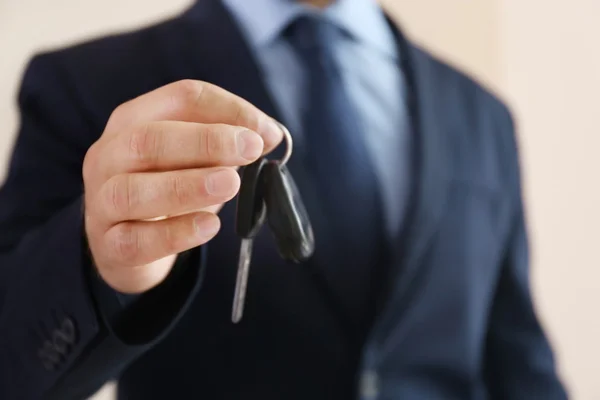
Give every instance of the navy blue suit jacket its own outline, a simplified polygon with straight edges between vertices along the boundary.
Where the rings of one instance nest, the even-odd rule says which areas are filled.
[[[213,242],[182,257],[167,281],[124,310],[116,294],[94,277],[83,237],[81,165],[87,149],[98,139],[111,113],[119,104],[163,85],[182,79],[198,79],[212,82],[244,97],[275,118],[280,116],[260,79],[260,73],[237,27],[217,0],[204,0],[174,19],[138,31],[114,36],[35,56],[25,72],[19,96],[21,123],[6,182],[0,191],[0,399],[79,398],[89,395],[110,378],[120,377],[120,396],[131,399],[198,398],[322,399],[528,399],[559,400],[567,397],[555,373],[552,351],[535,314],[530,294],[527,245],[515,135],[510,113],[500,101],[467,77],[408,42],[396,28],[402,63],[410,88],[410,114],[417,139],[415,165],[417,171],[408,222],[400,237],[394,238],[392,261],[380,299],[376,318],[365,344],[352,343],[317,281],[301,268],[268,268],[278,257],[269,238],[258,239],[245,320],[234,328],[229,320],[238,245],[233,233],[233,205],[228,204],[221,213],[223,230]]]

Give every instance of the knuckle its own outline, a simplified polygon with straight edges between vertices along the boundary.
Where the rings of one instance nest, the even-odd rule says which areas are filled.
[[[248,127],[248,125],[251,121],[251,114],[248,109],[244,104],[237,103],[235,104],[234,119],[234,123],[235,125],[244,126]]]
[[[202,86],[200,81],[198,81],[190,79],[184,79],[177,81],[175,84],[177,90],[183,94],[195,94],[200,90],[202,90],[198,87]]]
[[[195,91],[191,94],[193,95],[192,100],[194,106],[202,106],[206,102],[208,97],[210,97],[211,93],[214,93],[215,89],[214,85],[207,83],[203,82],[201,83],[197,83]]]
[[[168,177],[168,185],[176,203],[181,206],[184,206],[190,204],[193,198],[193,191],[191,183],[184,177],[178,174]]]
[[[206,155],[209,160],[216,161],[222,159],[228,149],[224,132],[225,132],[222,125],[215,125],[207,128],[204,135],[203,141],[204,141],[203,145],[205,150]]]
[[[167,254],[171,254],[175,253],[178,249],[177,248],[177,234],[175,231],[176,228],[171,223],[165,223],[162,234],[163,236],[162,244],[164,248],[164,250]]]
[[[127,215],[132,206],[134,190],[129,176],[118,176],[110,179],[107,182],[105,186],[105,198],[104,202],[109,212],[109,214],[114,215],[118,218]]]
[[[127,265],[133,265],[141,251],[141,241],[140,236],[133,228],[131,224],[123,223],[112,228],[112,232],[109,236],[109,241],[108,245],[120,263]]]
[[[92,144],[88,149],[84,158],[82,166],[82,177],[84,181],[84,184],[91,181],[94,174],[95,167],[97,164],[98,155],[97,157],[97,144]]]
[[[128,149],[130,158],[141,164],[149,164],[156,160],[158,153],[159,142],[158,138],[161,132],[156,130],[154,124],[151,123],[147,123],[138,128],[133,130],[129,136],[128,143]]]
[[[176,93],[187,101],[191,103],[195,103],[202,99],[207,85],[209,84],[202,82],[189,79],[185,79],[177,82],[176,85]]]
[[[120,104],[115,108],[111,114],[111,118],[112,117],[118,118],[121,115],[126,113],[126,110],[130,102],[131,101],[127,101]]]
[[[120,121],[124,119],[124,117],[127,113],[127,109],[129,105],[130,101],[121,104],[116,107],[112,112],[108,120],[107,124],[107,128],[112,127],[118,126],[120,123]]]
[[[245,127],[252,130],[257,131],[259,127],[260,123],[260,113],[248,104],[241,102],[235,105],[236,108],[234,116],[234,124],[236,125]]]

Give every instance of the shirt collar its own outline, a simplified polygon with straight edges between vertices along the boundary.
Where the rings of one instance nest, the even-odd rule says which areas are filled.
[[[234,16],[240,24],[250,44],[256,48],[267,46],[275,40],[290,22],[301,15],[322,12],[314,8],[294,0],[222,0],[225,5]],[[390,57],[396,58],[397,52],[394,36],[382,10],[374,0],[337,0],[323,12],[326,18],[343,29],[359,42],[375,49]]]

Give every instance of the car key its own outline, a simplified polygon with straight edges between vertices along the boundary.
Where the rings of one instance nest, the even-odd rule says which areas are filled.
[[[297,187],[286,165],[282,165],[279,161],[268,161],[262,170],[264,197],[266,206],[267,220],[272,233],[277,243],[279,254],[283,259],[297,263],[304,261],[311,257],[315,248],[314,234],[308,214]]]
[[[268,161],[262,157],[253,163],[243,168],[241,175],[241,186],[238,194],[236,216],[236,233],[241,239],[241,244],[235,289],[232,310],[232,322],[237,323],[242,318],[246,294],[252,250],[253,240],[260,229],[264,224],[266,215],[266,209],[264,199],[262,193],[262,184],[261,173]]]

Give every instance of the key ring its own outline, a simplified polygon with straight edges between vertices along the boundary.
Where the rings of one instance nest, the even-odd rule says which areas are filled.
[[[286,151],[283,156],[281,160],[277,161],[282,168],[289,160],[292,154],[293,148],[293,140],[291,135],[289,131],[283,124],[276,120],[274,120],[280,128],[284,136],[285,142],[286,140]]]

